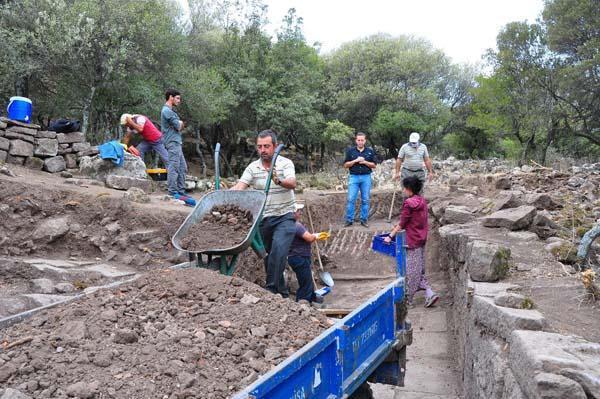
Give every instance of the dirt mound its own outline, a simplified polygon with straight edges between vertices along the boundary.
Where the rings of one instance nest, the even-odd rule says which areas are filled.
[[[4,346],[29,336],[32,340],[6,350],[0,357],[0,383],[5,387],[11,387],[26,391],[37,398],[74,396],[90,398],[95,397],[143,398],[156,397],[181,398],[225,398],[246,386],[272,367],[303,346],[329,326],[327,319],[315,310],[271,294],[256,286],[237,278],[226,277],[204,269],[153,272],[131,284],[112,291],[100,291],[85,300],[39,314],[26,322],[2,331]]]
[[[17,256],[31,255],[64,258],[86,256],[110,260],[118,257],[122,263],[144,269],[171,263],[164,260],[174,256],[170,242],[171,236],[184,220],[185,214],[157,209],[139,208],[127,200],[74,193],[70,191],[0,180],[0,217],[2,224],[0,231],[0,255]]]
[[[213,207],[210,212],[205,215],[202,220],[191,226],[187,233],[181,240],[181,247],[188,250],[196,252],[203,252],[212,249],[222,249],[234,247],[245,239],[252,226],[253,218],[251,211],[239,207],[235,205],[222,205]]]

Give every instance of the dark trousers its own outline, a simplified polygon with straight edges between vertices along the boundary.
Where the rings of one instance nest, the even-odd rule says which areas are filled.
[[[311,257],[299,256],[288,256],[288,263],[296,275],[298,281],[299,287],[296,293],[296,301],[305,300],[312,302],[314,299],[314,290],[315,288],[313,283],[311,265]]]
[[[286,265],[286,259],[296,231],[294,215],[291,212],[281,216],[264,217],[260,225],[260,230],[268,256],[264,259],[266,275],[266,283],[265,288],[273,293],[279,294],[286,298],[290,295],[283,275]]]

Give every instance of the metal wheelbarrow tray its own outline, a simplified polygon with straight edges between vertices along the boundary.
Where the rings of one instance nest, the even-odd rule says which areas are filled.
[[[191,261],[197,259],[200,266],[212,266],[212,256],[219,256],[221,272],[228,275],[232,273],[237,256],[249,247],[262,218],[262,214],[266,200],[266,195],[263,191],[251,190],[238,191],[230,190],[219,190],[204,195],[194,209],[188,216],[172,238],[172,242],[175,248],[188,254]],[[202,220],[205,215],[209,213],[214,206],[219,206],[222,205],[235,205],[243,209],[249,210],[252,214],[253,220],[252,225],[243,241],[232,247],[226,248],[212,248],[208,250],[200,252],[187,250],[181,247],[181,241],[186,235],[191,227]],[[207,264],[202,264],[202,254],[207,255],[208,259]],[[228,256],[234,257],[227,262]]]

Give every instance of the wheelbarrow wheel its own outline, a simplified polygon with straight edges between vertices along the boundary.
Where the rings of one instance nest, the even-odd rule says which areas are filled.
[[[370,386],[367,382],[365,382],[348,398],[351,399],[374,399],[373,393]]]

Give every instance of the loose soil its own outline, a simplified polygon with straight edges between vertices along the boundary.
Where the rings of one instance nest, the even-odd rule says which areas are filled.
[[[17,257],[31,255],[61,259],[87,257],[95,257],[107,261],[118,258],[121,263],[129,265],[141,270],[146,270],[167,265],[181,261],[170,243],[170,238],[186,217],[185,213],[142,206],[132,203],[124,198],[75,192],[67,189],[57,188],[52,185],[38,185],[14,180],[0,179],[0,217],[2,224],[0,231],[0,255]],[[54,218],[66,218],[68,227],[66,234],[50,241],[32,239],[32,234],[41,223]]]
[[[27,337],[32,340],[0,352],[0,384],[27,392],[37,398],[97,397],[136,398],[225,398],[240,390],[310,341],[330,325],[328,320],[314,309],[279,297],[241,279],[228,277],[203,269],[152,272],[132,283],[112,291],[102,290],[81,301],[40,313],[27,321],[3,331],[0,337],[5,346]]]
[[[215,206],[199,221],[190,227],[186,234],[181,240],[181,247],[192,252],[203,252],[216,249],[225,249],[234,247],[242,242],[247,236],[253,224],[253,217],[251,211],[239,207],[235,205],[222,205]]]

